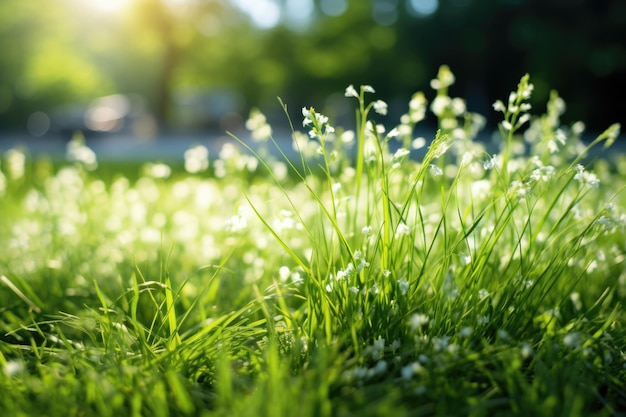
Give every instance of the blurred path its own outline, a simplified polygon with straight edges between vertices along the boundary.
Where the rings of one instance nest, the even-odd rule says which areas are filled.
[[[86,145],[93,150],[100,161],[131,161],[144,162],[151,161],[174,162],[184,160],[184,152],[192,146],[202,145],[208,148],[211,158],[216,158],[224,143],[232,143],[240,146],[235,140],[224,133],[216,132],[188,133],[177,134],[173,133],[165,134],[150,139],[138,138],[128,134],[110,134],[86,138]],[[6,135],[0,136],[0,154],[12,148],[18,148],[23,150],[33,157],[48,156],[56,160],[64,160],[66,156],[66,147],[71,137],[51,136],[36,138],[20,135]],[[238,132],[238,137],[250,144],[248,132]],[[291,141],[288,135],[289,141],[282,140],[287,147],[291,148]]]
[[[99,161],[150,162],[155,162],[159,161],[168,163],[184,161],[184,154],[186,150],[195,145],[202,145],[208,148],[211,160],[217,158],[223,145],[229,142],[240,148],[239,143],[224,132],[216,131],[208,131],[192,133],[166,133],[152,139],[141,139],[128,134],[110,134],[86,138],[86,145],[94,151]],[[0,134],[0,154],[12,148],[18,148],[35,158],[43,156],[47,156],[55,160],[66,160],[66,146],[71,136],[48,136],[41,138],[30,137],[26,134],[5,134]],[[291,133],[287,130],[274,131],[274,137],[285,154],[290,158],[297,158],[297,154],[292,147]],[[591,157],[611,155],[617,153],[626,153],[626,136],[621,136],[608,151],[602,149],[601,145],[592,151]],[[256,150],[257,144],[250,139],[249,131],[240,131],[235,135]],[[488,134],[484,134],[478,139],[487,144],[488,152],[493,153],[497,152],[497,147],[493,145]],[[417,132],[428,139],[434,135],[434,131]],[[423,148],[413,156],[420,158],[427,148]],[[269,144],[268,149],[274,149],[273,145]]]

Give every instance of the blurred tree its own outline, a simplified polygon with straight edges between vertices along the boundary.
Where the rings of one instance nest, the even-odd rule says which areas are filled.
[[[551,88],[558,89],[569,105],[568,118],[585,120],[594,131],[622,118],[621,95],[626,89],[626,2],[619,0],[170,0],[127,0],[125,9],[105,12],[94,7],[98,3],[107,4],[105,0],[54,0],[53,6],[44,8],[34,0],[3,0],[0,4],[0,46],[4,52],[0,67],[0,126],[23,126],[27,117],[35,111],[73,104],[85,105],[95,97],[116,92],[143,96],[156,117],[164,123],[200,127],[214,107],[242,110],[242,104],[279,109],[270,103],[279,95],[296,110],[303,105],[328,106],[341,115],[347,111],[338,99],[348,84],[372,84],[387,101],[404,101],[417,89],[425,90],[440,64],[448,64],[458,77],[453,93],[468,99],[470,109],[489,115],[493,100],[505,97],[524,73],[529,72],[536,86],[535,105],[544,104]],[[283,19],[275,19],[275,5],[280,4]]]
[[[0,50],[4,51],[0,69],[0,125],[10,125],[26,119],[33,111],[47,109],[82,99],[87,99],[111,90],[111,84],[107,78],[98,68],[90,56],[81,53],[83,49],[76,36],[79,29],[78,20],[72,19],[65,9],[53,7],[41,13],[41,6],[34,2],[7,0],[0,3]]]

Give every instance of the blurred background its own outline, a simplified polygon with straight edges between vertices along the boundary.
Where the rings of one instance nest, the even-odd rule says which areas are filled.
[[[411,94],[421,89],[432,99],[429,83],[442,63],[450,66],[457,79],[450,95],[466,98],[469,110],[489,117],[492,128],[498,118],[490,106],[495,99],[505,99],[524,73],[529,72],[535,85],[534,112],[543,111],[551,89],[556,89],[568,104],[564,122],[584,121],[589,132],[600,132],[614,122],[624,122],[626,83],[626,0],[46,0],[1,0],[0,5],[0,144],[18,141],[67,141],[77,129],[90,140],[121,139],[126,141],[211,139],[230,131],[241,131],[251,108],[260,108],[274,126],[287,125],[276,96],[288,104],[293,120],[300,121],[299,108],[310,105],[336,119],[351,118],[354,103],[342,97],[346,85],[370,84],[376,88],[376,96],[389,102],[391,123],[398,121],[394,117],[404,112]]]

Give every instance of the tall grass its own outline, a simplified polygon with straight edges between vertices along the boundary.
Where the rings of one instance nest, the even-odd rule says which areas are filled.
[[[302,109],[304,132],[292,127],[297,159],[286,158],[263,114],[255,110],[247,124],[257,145],[235,138],[242,146],[227,144],[212,162],[201,145],[185,153],[186,173],[158,163],[143,165],[139,173],[107,175],[79,136],[73,140],[67,155],[75,162],[57,168],[46,160],[32,161],[17,149],[6,155],[0,168],[0,244],[0,358],[0,415],[266,415],[270,416],[419,415],[613,415],[626,408],[623,303],[626,292],[624,224],[624,158],[591,163],[586,156],[595,145],[611,146],[620,129],[614,124],[587,146],[582,142],[583,124],[561,125],[564,102],[553,92],[544,115],[532,117],[528,101],[534,88],[525,75],[507,100],[493,103],[502,116],[499,152],[492,154],[476,138],[485,118],[467,111],[464,100],[448,96],[455,76],[444,66],[430,85],[437,93],[430,106],[439,126],[422,158],[417,157],[427,140],[414,137],[416,125],[425,119],[429,108],[425,93],[414,94],[399,124],[391,129],[375,122],[387,114],[387,103],[375,98],[372,86],[347,87],[346,100],[355,100],[355,128],[341,129],[312,107]],[[290,124],[297,127],[287,106],[281,102]]]

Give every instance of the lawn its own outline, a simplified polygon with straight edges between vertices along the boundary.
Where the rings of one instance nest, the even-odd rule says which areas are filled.
[[[354,104],[356,125],[343,129],[311,107],[294,112],[281,102],[293,129],[293,145],[300,157],[285,159],[262,112],[253,111],[247,123],[254,144],[236,139],[211,156],[202,145],[187,150],[178,167],[153,162],[119,169],[100,161],[77,134],[68,146],[68,162],[60,163],[15,149],[3,154],[0,169],[0,416],[382,416],[459,415],[606,416],[626,413],[626,238],[626,158],[614,152],[612,159],[588,158],[589,150],[610,146],[619,134],[619,125],[611,126],[591,143],[583,142],[584,123],[561,124],[565,103],[553,92],[543,115],[527,104],[534,88],[525,75],[510,96],[492,106],[503,119],[497,126],[499,151],[491,154],[476,138],[486,119],[468,111],[464,100],[449,95],[455,76],[444,66],[430,84],[435,94],[415,93],[399,122],[386,119],[387,107],[371,86],[347,87],[344,96]],[[429,138],[414,137],[415,128],[430,112],[440,126]]]

